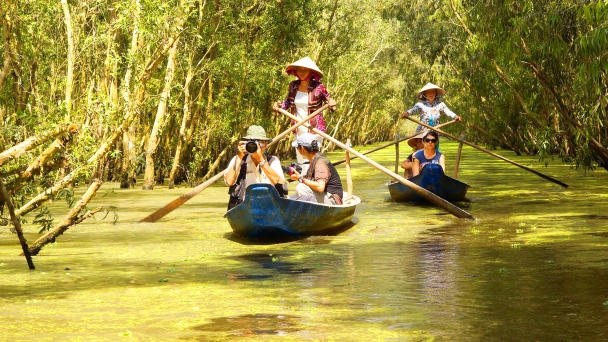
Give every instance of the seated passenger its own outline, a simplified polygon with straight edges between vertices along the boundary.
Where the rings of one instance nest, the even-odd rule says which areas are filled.
[[[341,205],[343,202],[343,189],[339,175],[335,168],[327,158],[319,152],[319,144],[315,136],[310,133],[303,133],[298,136],[296,141],[292,144],[304,158],[310,161],[310,166],[305,176],[296,171],[290,175],[290,179],[297,180],[301,183],[296,186],[296,199],[320,203],[335,205]]]
[[[267,155],[264,154],[267,144],[271,139],[267,138],[265,131],[262,127],[253,125],[248,128],[246,136],[239,141],[237,148],[237,155],[233,157],[224,174],[224,178],[226,185],[230,186],[229,192],[230,198],[228,206],[228,210],[236,206],[244,200],[245,190],[250,184],[263,183],[274,185],[281,196],[287,195],[285,182],[279,159],[275,156]],[[246,148],[249,142],[249,153]]]
[[[424,149],[422,138],[423,133],[408,140],[408,145],[413,148],[413,152],[402,162],[401,166],[404,170],[404,178],[409,178],[413,177],[412,171],[413,159],[413,155],[416,151]]]
[[[419,174],[424,166],[428,164],[440,164],[445,173],[445,156],[440,152],[436,151],[436,146],[438,142],[438,134],[433,131],[428,131],[423,136],[423,142],[424,148],[414,153],[413,157],[414,157],[412,168],[412,173],[414,177]]]

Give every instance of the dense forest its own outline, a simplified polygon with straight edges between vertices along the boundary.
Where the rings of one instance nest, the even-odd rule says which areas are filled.
[[[222,170],[235,152],[235,143],[252,123],[264,126],[271,137],[288,128],[290,121],[272,111],[272,102],[284,99],[291,77],[285,74],[285,66],[307,55],[325,72],[324,82],[339,108],[326,116],[328,133],[344,142],[348,138],[356,145],[389,140],[406,129],[397,115],[414,105],[416,92],[429,81],[446,89],[445,103],[464,119],[464,125],[449,127],[454,134],[466,128],[467,140],[544,158],[560,158],[583,169],[608,168],[607,114],[608,102],[608,1],[527,0],[507,1],[484,0],[408,1],[329,0],[323,1],[279,0],[173,0],[45,1],[3,0],[0,12],[2,34],[0,76],[0,175],[21,216],[35,210],[40,221],[46,216],[43,202],[56,195],[74,201],[64,189],[75,180],[87,185],[95,179],[120,182],[122,187],[142,186],[150,191],[158,183],[194,185]],[[287,158],[293,155],[288,138],[272,147],[270,152]],[[324,149],[335,148],[327,141]]]

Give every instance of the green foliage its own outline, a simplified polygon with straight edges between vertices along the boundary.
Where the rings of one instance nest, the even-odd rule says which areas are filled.
[[[398,130],[409,130],[412,126],[398,125],[397,114],[415,104],[415,93],[427,82],[439,83],[447,92],[444,101],[460,116],[489,132],[489,137],[476,131],[467,131],[467,139],[547,158],[554,154],[588,170],[597,166],[600,156],[588,143],[592,138],[607,146],[607,133],[608,3],[604,0],[575,4],[566,0],[485,1],[459,0],[441,2],[342,0],[338,1],[268,0],[174,0],[162,2],[152,0],[107,2],[88,0],[69,3],[74,33],[75,51],[72,121],[79,126],[79,133],[61,156],[69,166],[50,169],[13,195],[20,203],[50,186],[75,167],[84,167],[78,180],[86,183],[94,174],[108,180],[122,180],[125,175],[138,176],[145,167],[145,152],[165,83],[166,59],[160,56],[157,69],[146,81],[140,104],[138,96],[147,63],[157,57],[170,38],[179,37],[175,71],[155,162],[158,178],[169,173],[179,140],[184,108],[189,109],[177,178],[195,185],[217,160],[222,169],[234,153],[232,146],[250,124],[262,124],[271,136],[288,128],[289,120],[271,111],[272,103],[284,99],[291,77],[283,73],[286,65],[308,54],[326,74],[322,81],[338,104],[338,111],[325,114],[328,132],[343,141],[349,138],[355,145],[393,139]],[[0,48],[2,55],[11,54],[15,59],[0,91],[0,146],[3,150],[29,137],[65,121],[66,58],[68,51],[64,13],[59,3],[16,0],[2,12],[8,39]],[[119,138],[97,165],[88,165],[88,160],[119,127],[134,107],[138,115],[125,132],[117,132]],[[45,147],[39,147],[0,169],[2,174],[27,166]],[[272,153],[287,157],[294,153],[287,141],[277,144]],[[565,114],[582,123],[582,130],[570,124]],[[459,135],[461,127],[454,125],[446,130]],[[191,98],[185,104],[186,90]],[[194,77],[186,84],[188,73]]]

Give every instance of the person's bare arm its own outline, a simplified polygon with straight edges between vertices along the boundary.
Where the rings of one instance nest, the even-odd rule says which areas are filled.
[[[440,156],[439,163],[441,166],[445,174],[445,155],[441,154],[443,155]]]
[[[280,177],[272,168],[268,163],[264,163],[261,168],[264,172],[267,177],[274,186],[280,181]],[[259,146],[256,152],[250,154],[251,157],[255,165],[258,166],[261,161],[266,161],[266,156],[262,152],[262,150]]]
[[[413,176],[417,176],[420,172],[420,162],[418,159],[414,159],[412,165],[412,174]]]
[[[237,150],[237,156],[234,164],[226,170],[224,175],[225,183],[229,186],[234,185],[237,179],[240,172],[240,167],[244,156],[246,152],[245,147],[245,142],[241,141],[238,145]]]

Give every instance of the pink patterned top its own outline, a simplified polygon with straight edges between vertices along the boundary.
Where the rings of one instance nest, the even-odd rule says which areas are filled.
[[[321,107],[330,99],[330,95],[323,84],[313,79],[309,82],[308,89],[308,113],[309,115]],[[293,115],[297,115],[296,108],[294,101],[301,80],[295,80],[290,83],[288,93],[286,98],[282,105],[282,109],[289,110]],[[326,132],[326,125],[323,116],[323,112],[309,121],[309,124],[323,132]],[[292,120],[292,125],[294,125],[296,121]],[[293,133],[296,133],[295,129]]]

